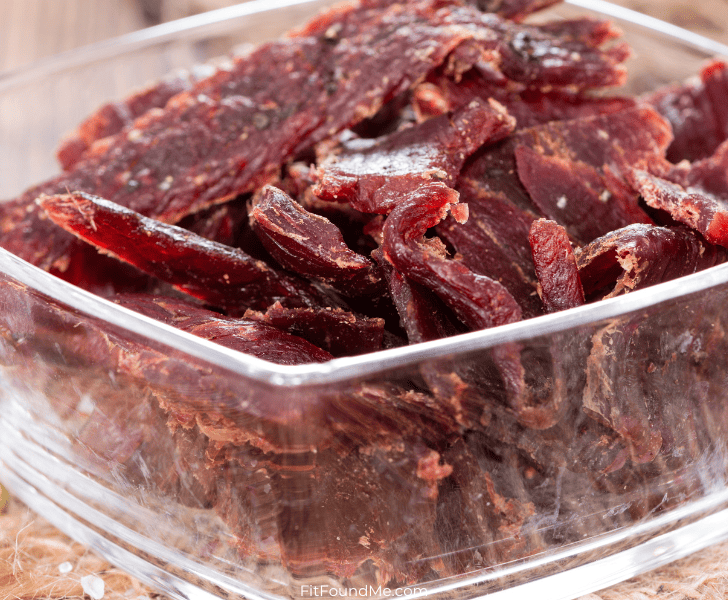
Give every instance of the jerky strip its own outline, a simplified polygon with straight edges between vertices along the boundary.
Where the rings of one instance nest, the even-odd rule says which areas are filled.
[[[158,296],[124,294],[119,296],[115,300],[118,304],[167,324],[227,347],[274,363],[291,365],[324,362],[333,358],[329,353],[299,337],[282,331],[271,325],[254,320],[225,318],[219,314],[199,307],[186,301]]]
[[[324,295],[304,281],[275,271],[261,261],[253,259],[240,250],[210,241],[178,227],[162,223],[100,198],[78,192],[72,194],[39,198],[39,204],[54,222],[105,252],[169,283],[185,293],[235,314],[242,314],[246,308],[263,309],[278,300],[292,306],[327,306]]]
[[[120,102],[107,103],[80,124],[77,129],[63,141],[57,151],[58,160],[64,170],[68,170],[84,157],[90,146],[98,140],[118,133],[140,116],[155,108],[163,108],[169,99],[175,95],[188,89],[198,80],[211,74],[212,68],[196,67],[193,71],[163,80],[132,95]]]
[[[532,224],[529,236],[537,275],[539,280],[541,297],[548,311],[555,312],[583,305],[585,301],[583,289],[572,246],[565,229],[553,221],[539,219]]]
[[[636,106],[636,101],[632,98],[617,96],[595,96],[582,92],[575,92],[558,88],[545,91],[522,86],[515,86],[510,82],[494,78],[492,73],[486,73],[480,68],[475,68],[467,72],[456,83],[451,77],[439,73],[432,76],[424,83],[415,88],[413,99],[414,107],[418,115],[435,116],[468,104],[475,98],[492,98],[504,106],[510,115],[516,119],[517,129],[531,127],[552,121],[567,120],[589,117],[621,111]]]
[[[505,18],[519,22],[529,15],[549,7],[560,2],[562,0],[467,0],[469,3],[474,5],[482,11],[488,13],[495,13]]]
[[[710,156],[719,145],[728,138],[728,111],[725,100],[728,89],[728,71],[724,62],[714,61],[703,69],[700,77],[683,84],[672,85],[643,96],[643,101],[653,106],[670,123],[675,137],[667,152],[667,159],[676,164],[685,159],[692,161]]]
[[[639,351],[634,334],[638,327],[638,323],[627,323],[623,325],[610,324],[597,331],[592,338],[592,350],[587,363],[587,384],[584,391],[583,404],[585,410],[621,436],[629,443],[632,461],[636,463],[650,462],[655,458],[662,444],[661,432],[650,422],[650,416],[642,388],[632,384],[638,380],[638,372],[643,366],[642,362],[631,357]]]
[[[311,277],[328,284],[347,296],[372,295],[382,293],[384,285],[376,266],[371,260],[349,249],[345,243],[341,231],[326,218],[308,212],[281,190],[267,185],[250,213],[250,220],[256,233],[272,256],[284,267],[306,277]]]
[[[426,240],[423,236],[427,229],[439,223],[446,215],[450,205],[456,202],[457,194],[445,185],[436,183],[423,187],[407,196],[388,217],[384,226],[383,254],[395,267],[419,283],[433,289],[458,316],[463,322],[473,329],[482,329],[520,320],[521,312],[516,302],[503,286],[490,278],[475,274],[460,262],[446,259],[442,243],[437,237]]]
[[[384,319],[360,317],[340,309],[315,308],[286,308],[276,302],[263,313],[252,311],[246,311],[244,318],[269,324],[277,328],[303,338],[324,349],[336,357],[362,354],[382,349],[384,334]]]
[[[645,164],[650,160],[662,158],[671,138],[669,126],[656,112],[648,108],[636,108],[597,117],[552,123],[522,131],[517,134],[518,143],[515,152],[519,177],[533,200],[547,217],[563,225],[578,242],[586,243],[603,234],[635,222],[650,222],[649,217],[637,206],[637,197],[621,184],[618,176],[635,165]]]
[[[356,139],[342,144],[342,148],[325,159],[318,171],[319,182],[312,191],[324,200],[347,201],[358,210],[369,213],[389,213],[403,196],[432,181],[440,181],[452,187],[465,160],[483,144],[495,142],[508,135],[513,129],[514,121],[497,102],[476,100],[452,115],[443,115],[414,126],[374,140]]]
[[[699,189],[693,192],[681,186],[641,170],[634,170],[631,179],[633,184],[649,206],[667,211],[677,221],[685,224],[702,234],[709,242],[728,247],[728,199]]]
[[[684,228],[668,228],[639,224],[634,224],[601,237],[576,251],[576,261],[586,294],[591,297],[608,298],[667,281],[702,270],[723,262],[728,258],[728,252],[721,248],[707,243],[691,231]]]
[[[94,146],[85,159],[60,176],[27,191],[18,198],[19,210],[4,215],[15,225],[6,229],[0,239],[1,246],[43,268],[64,269],[77,246],[73,246],[64,232],[46,228],[32,202],[42,194],[53,195],[81,189],[165,222],[174,222],[207,206],[253,191],[273,180],[282,164],[302,151],[377,112],[381,104],[420,81],[459,44],[475,33],[441,22],[448,9],[433,10],[433,1],[423,0],[403,10],[401,6],[370,10],[353,6],[332,11],[338,17],[352,16],[345,43],[334,43],[324,35],[296,37],[266,44],[245,56],[237,58],[230,70],[222,70],[177,96],[160,111],[152,110],[135,121],[132,126]]]
[[[460,202],[468,204],[469,216],[465,223],[458,223],[451,215],[436,227],[436,232],[451,244],[462,259],[463,264],[476,273],[487,276],[501,283],[518,302],[525,319],[543,314],[544,309],[537,292],[538,281],[535,272],[528,236],[531,223],[542,215],[532,204],[516,173],[512,137],[494,146],[482,149],[465,165],[456,189],[460,192]]]

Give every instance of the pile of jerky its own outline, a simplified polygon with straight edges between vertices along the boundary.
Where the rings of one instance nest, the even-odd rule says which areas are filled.
[[[289,365],[323,361],[498,326],[616,296],[711,267],[728,259],[728,70],[718,61],[706,67],[699,78],[637,98],[604,93],[624,82],[629,49],[611,24],[586,17],[528,26],[522,19],[554,0],[362,0],[332,9],[282,39],[261,46],[207,77],[176,77],[97,111],[64,141],[58,155],[64,172],[0,207],[0,246],[68,281],[174,326],[266,360]],[[283,564],[297,575],[374,573],[379,582],[424,581],[518,558],[614,525],[585,521],[544,532],[533,519],[548,512],[578,514],[575,492],[594,486],[625,489],[647,474],[635,468],[690,455],[686,419],[651,399],[648,373],[639,395],[620,390],[622,357],[634,352],[641,326],[603,328],[585,347],[530,353],[517,344],[505,344],[479,360],[423,365],[418,382],[364,385],[329,398],[310,423],[260,410],[251,426],[159,394],[161,422],[169,420],[173,451],[193,476],[184,483],[198,504],[214,508],[233,530],[242,555]],[[647,499],[632,512],[647,513],[660,503]]]

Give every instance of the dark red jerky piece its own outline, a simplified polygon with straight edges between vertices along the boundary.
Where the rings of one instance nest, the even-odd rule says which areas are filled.
[[[549,7],[560,2],[562,0],[465,0],[470,4],[472,4],[482,11],[489,13],[495,13],[505,18],[519,22],[529,15]]]
[[[437,238],[424,239],[423,235],[427,229],[436,225],[445,217],[450,206],[457,201],[457,193],[442,184],[430,184],[404,198],[386,220],[384,227],[383,255],[388,261],[415,281],[435,291],[466,325],[474,329],[491,327],[520,320],[521,311],[514,299],[502,285],[487,277],[475,274],[459,261],[446,258],[442,242]]]
[[[710,156],[721,143],[728,138],[728,111],[725,100],[728,90],[728,72],[723,62],[715,61],[705,67],[702,71],[700,79],[691,80],[684,84],[671,85],[643,96],[641,100],[651,105],[671,124],[675,138],[667,151],[667,159],[674,163],[686,160],[693,161]]]
[[[263,45],[244,57],[237,58],[230,70],[222,70],[177,96],[159,112],[151,110],[121,132],[95,145],[84,159],[67,172],[22,194],[18,202],[32,208],[21,216],[14,229],[0,239],[1,245],[25,258],[35,258],[32,248],[48,241],[41,233],[20,242],[18,231],[37,228],[41,218],[31,204],[40,194],[54,195],[77,189],[104,197],[143,214],[171,223],[207,206],[256,189],[273,179],[284,162],[320,141],[376,113],[381,104],[419,82],[459,44],[476,33],[442,22],[447,9],[434,10],[430,1],[403,6],[397,4],[388,9],[359,10],[352,6],[337,13],[351,16],[351,34],[335,43],[325,37],[297,37]],[[62,237],[37,263],[46,268],[55,263],[69,260]]]
[[[241,197],[221,205],[216,205],[182,219],[177,225],[207,239],[229,246],[239,247],[242,235],[247,228],[248,213],[247,202],[248,197]],[[248,234],[252,233],[248,230]]]
[[[242,314],[246,308],[263,309],[278,299],[292,306],[327,306],[326,298],[306,282],[276,271],[241,251],[205,239],[181,228],[156,221],[102,199],[82,193],[75,194],[40,198],[39,203],[53,221],[86,241],[149,274],[153,275],[192,296],[235,314]]]
[[[463,440],[458,440],[444,455],[445,460],[453,466],[453,473],[444,483],[443,490],[444,496],[440,505],[441,511],[447,514],[448,528],[455,539],[448,539],[451,552],[446,556],[462,569],[466,565],[472,569],[498,565],[511,560],[525,557],[545,549],[545,545],[535,527],[528,529],[527,525],[539,513],[523,483],[528,480],[519,468],[519,456],[514,450],[500,448],[498,455],[486,448],[472,447]]]
[[[567,120],[590,117],[624,110],[636,106],[636,101],[632,98],[617,96],[593,96],[588,94],[559,89],[544,91],[505,84],[476,68],[465,74],[457,83],[447,76],[435,75],[414,90],[415,107],[420,114],[434,116],[470,103],[475,98],[493,98],[505,107],[510,115],[516,119],[518,129],[531,127],[552,121]]]
[[[595,333],[592,339],[592,350],[587,363],[587,381],[583,399],[584,410],[620,435],[629,444],[632,462],[637,464],[652,461],[660,450],[662,443],[661,433],[651,422],[650,415],[642,387],[630,384],[639,378],[638,373],[644,366],[642,361],[630,358],[636,353],[640,354],[640,349],[634,344],[638,338],[633,335],[639,326],[636,322],[623,325],[610,324]]]
[[[626,193],[627,188],[619,183],[619,176],[635,165],[645,165],[648,161],[661,159],[671,139],[669,125],[650,108],[635,108],[607,115],[563,122],[555,122],[518,132],[515,153],[519,177],[533,200],[547,217],[563,225],[578,242],[585,243],[608,232],[635,222],[650,223],[650,218],[638,207],[636,195]]]
[[[611,25],[600,25],[596,21],[588,26],[584,25],[586,20],[577,20],[575,26],[568,21],[561,21],[556,24],[541,26],[518,25],[489,14],[482,14],[478,24],[467,11],[454,9],[450,20],[466,27],[478,26],[489,28],[495,35],[483,44],[483,48],[497,51],[501,58],[495,67],[510,80],[533,87],[565,87],[581,90],[621,85],[626,80],[626,70],[622,63],[631,55],[627,44],[614,44],[603,50],[599,49],[600,40],[616,36],[601,33],[591,38],[583,35],[585,30],[597,31],[600,27],[610,29]]]
[[[165,80],[134,94],[120,102],[108,103],[99,108],[96,112],[81,123],[75,132],[67,137],[62,143],[57,152],[57,157],[63,169],[67,170],[84,158],[85,153],[94,142],[101,139],[118,133],[140,116],[155,108],[163,108],[171,97],[190,88],[196,79],[200,79],[194,72]]]
[[[517,176],[511,139],[491,147],[483,149],[466,164],[457,186],[461,202],[468,205],[469,217],[465,223],[459,223],[450,216],[437,226],[436,231],[453,246],[465,266],[478,274],[487,276],[501,283],[518,302],[525,318],[543,314],[543,305],[537,294],[537,281],[528,239],[531,222],[542,215],[533,206]]]
[[[327,361],[333,359],[332,355],[302,338],[282,331],[271,325],[248,319],[231,319],[182,300],[156,296],[142,295],[122,295],[114,299],[118,304],[170,325],[221,345],[258,358],[279,364],[295,365]]]
[[[324,200],[347,201],[355,208],[365,213],[389,213],[398,203],[401,197],[423,185],[437,180],[452,186],[465,160],[483,144],[500,140],[512,131],[514,122],[498,103],[476,100],[451,115],[443,115],[375,140],[356,139],[346,143],[318,168],[319,181],[313,192]]]
[[[724,249],[706,242],[690,230],[683,228],[668,228],[639,224],[634,224],[608,234],[577,250],[576,255],[579,273],[587,295],[591,297],[608,298],[667,281],[702,270],[723,262],[728,258],[728,253]]]
[[[584,293],[573,249],[566,230],[555,222],[543,219],[539,219],[532,224],[529,235],[535,267],[541,291],[540,295],[548,312],[554,312],[580,306],[585,303]]]
[[[358,355],[382,349],[384,334],[384,319],[360,317],[340,309],[285,308],[277,303],[267,309],[265,313],[246,311],[245,318],[267,323],[277,328],[303,338],[331,353],[334,357]]]
[[[373,580],[377,584],[396,582],[404,584],[419,581],[428,572],[444,573],[435,531],[438,481],[450,474],[451,467],[440,463],[438,453],[419,444],[401,441],[395,447],[385,449],[368,445],[347,454],[329,451],[303,454],[260,454],[247,445],[239,448],[227,445],[214,454],[215,464],[208,464],[207,468],[219,473],[222,479],[218,496],[225,501],[217,510],[240,540],[240,553],[245,557],[278,557],[282,565],[297,577],[330,576],[345,578],[353,577],[360,565],[368,561],[377,574]],[[396,515],[387,513],[393,505],[400,508]],[[295,527],[300,522],[306,522],[308,527]],[[254,498],[246,499],[253,492]]]
[[[702,234],[709,242],[728,247],[728,198],[719,196],[703,190],[690,188],[686,189],[677,183],[673,183],[644,171],[636,170],[632,173],[631,180],[633,185],[639,192],[649,206],[667,211],[677,221],[683,223]]]
[[[253,229],[271,255],[284,267],[304,276],[314,278],[332,286],[346,296],[377,295],[383,293],[384,285],[377,267],[371,260],[351,250],[344,241],[341,231],[327,219],[307,211],[280,189],[266,185],[251,212],[250,218]]]

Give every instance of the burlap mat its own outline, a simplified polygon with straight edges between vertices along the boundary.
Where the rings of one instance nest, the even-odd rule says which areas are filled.
[[[0,514],[0,600],[35,600],[58,599],[79,600],[98,599],[111,600],[167,600],[140,584],[137,580],[112,566],[81,545],[69,539],[43,519],[32,513],[23,505],[2,491]],[[580,600],[725,600],[728,596],[728,542],[705,550],[692,556],[600,592],[585,596]]]

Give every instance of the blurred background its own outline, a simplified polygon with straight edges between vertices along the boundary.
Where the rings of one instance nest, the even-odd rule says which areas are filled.
[[[235,4],[237,0],[0,0],[0,71],[17,68],[46,56],[171,20]],[[728,43],[728,0],[697,0],[690,2],[683,0],[616,0],[617,3]]]

